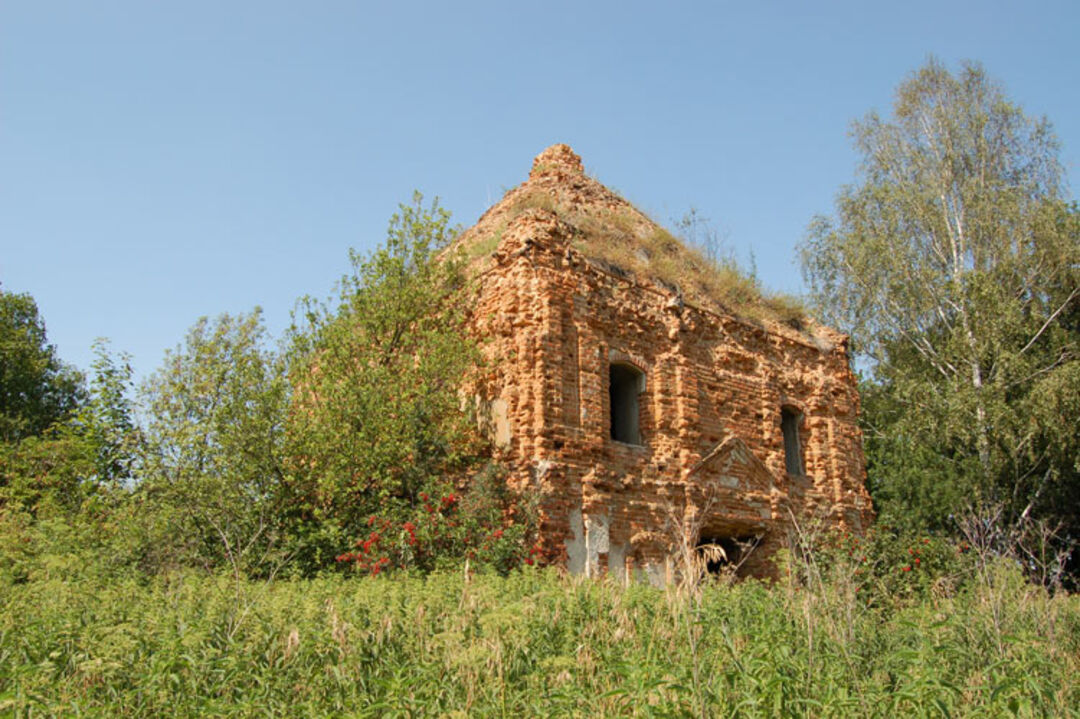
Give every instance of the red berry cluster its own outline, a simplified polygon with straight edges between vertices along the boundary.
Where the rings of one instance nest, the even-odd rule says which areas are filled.
[[[347,552],[337,556],[335,561],[342,562],[353,562],[358,569],[367,571],[373,576],[378,574],[390,564],[390,558],[380,552],[380,544],[383,539],[383,533],[392,526],[389,520],[382,520],[378,530],[371,531],[366,539],[358,540],[355,545],[357,551]],[[378,520],[376,516],[371,516],[366,524],[372,528]]]
[[[522,561],[519,548],[522,537],[511,513],[504,513],[501,519],[486,520],[460,515],[461,495],[451,491],[442,496],[431,496],[425,492],[418,494],[419,506],[410,521],[393,522],[372,515],[366,523],[372,530],[366,539],[357,541],[355,550],[338,555],[338,562],[353,564],[356,568],[375,574],[391,565],[398,567],[414,566],[421,567],[428,566],[439,556],[463,556],[508,567]],[[535,547],[526,561],[530,564],[538,560],[539,547]]]
[[[920,548],[916,545],[907,549],[908,554],[912,557],[912,560],[902,568],[901,572],[909,572],[920,566],[922,561]],[[923,538],[920,542],[921,545],[926,545],[930,544],[930,538]]]
[[[542,558],[538,556],[543,552],[539,542],[530,547],[529,556],[524,559],[525,564],[532,566],[537,561],[538,561]]]

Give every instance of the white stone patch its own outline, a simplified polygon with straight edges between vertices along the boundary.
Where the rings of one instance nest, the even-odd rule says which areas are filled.
[[[541,459],[536,461],[534,473],[535,479],[537,483],[542,483],[546,478],[548,474],[554,465],[554,462],[548,459]]]
[[[609,535],[609,519],[607,515],[590,515],[584,520],[587,557],[587,572],[590,577],[599,574],[599,554],[608,553],[610,548]]]
[[[624,579],[626,552],[626,545],[625,544],[611,544],[608,556],[608,571],[611,576],[619,581]]]
[[[644,566],[644,574],[646,579],[652,586],[660,588],[665,587],[667,582],[666,571],[664,566],[660,564],[653,564],[651,563]]]
[[[582,511],[579,507],[570,511],[569,518],[569,526],[573,536],[572,539],[567,539],[564,543],[568,557],[567,568],[570,573],[575,575],[584,573],[586,565],[586,552],[585,531],[582,516]]]

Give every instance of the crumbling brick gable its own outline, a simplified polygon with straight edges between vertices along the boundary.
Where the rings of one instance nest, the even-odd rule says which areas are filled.
[[[857,395],[844,337],[819,325],[810,332],[748,320],[688,302],[676,288],[591,259],[573,246],[582,229],[560,218],[558,203],[511,212],[502,204],[489,211],[465,238],[494,245],[480,273],[475,326],[493,363],[485,388],[498,450],[511,469],[511,483],[541,496],[543,542],[572,572],[642,574],[663,582],[666,556],[680,532],[691,531],[688,540],[756,537],[761,543],[743,568],[752,575],[771,574],[770,556],[793,531],[793,518],[816,516],[836,527],[861,532],[872,518],[865,485]],[[507,196],[535,191],[531,183],[581,201],[614,202],[610,192],[581,173],[580,160],[565,146],[556,146],[537,158],[530,181]],[[634,439],[625,443],[612,437],[612,398],[619,407],[630,406],[623,392],[640,378]],[[788,447],[799,446],[803,476],[786,472],[783,411],[790,412]]]

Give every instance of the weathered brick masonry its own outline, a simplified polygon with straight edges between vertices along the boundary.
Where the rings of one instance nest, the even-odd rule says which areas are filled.
[[[814,515],[837,527],[861,532],[872,517],[865,485],[856,386],[848,363],[846,337],[820,325],[799,329],[766,319],[744,320],[708,298],[691,298],[669,283],[589,257],[587,233],[608,221],[619,222],[627,238],[658,229],[648,218],[583,173],[579,157],[559,144],[537,157],[529,180],[513,190],[460,239],[473,256],[480,280],[474,324],[494,362],[483,388],[499,453],[511,469],[511,482],[541,495],[543,541],[574,572],[646,573],[653,581],[663,581],[666,555],[681,530],[692,529],[691,541],[760,538],[760,545],[748,558],[743,570],[758,575],[771,573],[770,557],[791,533],[794,519]]]

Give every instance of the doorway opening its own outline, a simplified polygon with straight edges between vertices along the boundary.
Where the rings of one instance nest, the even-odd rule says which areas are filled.
[[[705,560],[707,573],[711,575],[733,574],[739,577],[743,576],[742,569],[748,558],[761,541],[761,537],[757,535],[722,536],[712,536],[703,534],[698,542],[697,551]]]

